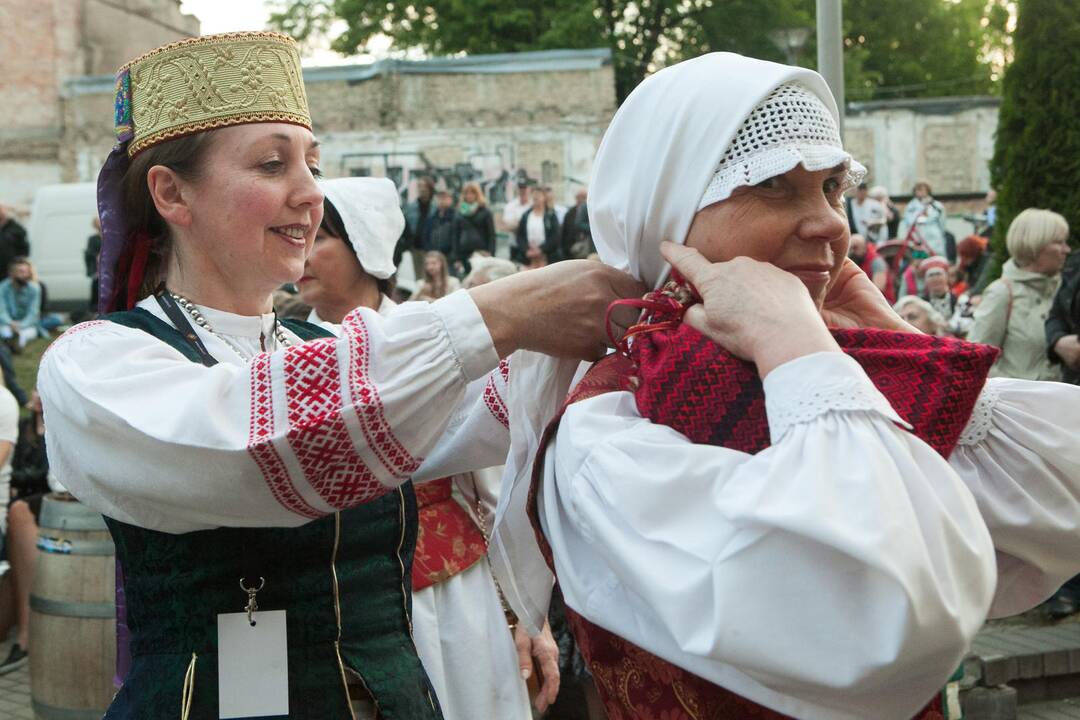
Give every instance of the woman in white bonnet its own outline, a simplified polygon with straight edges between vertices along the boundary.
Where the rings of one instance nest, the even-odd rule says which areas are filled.
[[[434,688],[446,720],[481,718],[530,720],[528,692],[519,667],[519,659],[486,558],[485,536],[499,488],[486,483],[491,474],[473,473],[491,464],[490,449],[504,447],[508,441],[507,428],[495,413],[476,413],[464,432],[475,439],[474,447],[459,445],[461,473],[415,485],[420,524],[413,561],[412,629],[417,651]],[[384,178],[341,178],[320,182],[325,197],[323,220],[298,285],[302,300],[313,309],[311,320],[337,331],[344,317],[356,307],[369,307],[388,317],[398,307],[388,296],[394,271],[393,252],[405,224],[394,182]],[[541,710],[554,699],[558,686],[557,649],[548,630],[532,643],[522,630],[516,638],[523,651],[522,664],[531,671],[531,653],[543,663],[545,685],[537,703]],[[471,402],[482,406],[488,399],[505,406],[505,377],[471,384],[466,393]]]
[[[755,455],[691,439],[642,415],[631,391],[590,392],[588,375],[538,458],[533,483],[538,536],[553,556],[553,566],[568,607],[581,618],[579,638],[611,720],[661,716],[838,719],[941,717],[936,697],[987,616],[1017,613],[1038,603],[1080,568],[1080,391],[1072,387],[1001,380],[987,381],[968,420],[956,420],[956,448],[942,454],[916,435],[859,363],[841,350],[829,328],[882,328],[899,345],[920,339],[849,259],[843,195],[863,173],[839,141],[835,103],[821,77],[814,72],[724,53],[707,55],[661,71],[643,82],[622,105],[603,139],[590,181],[590,222],[601,259],[659,289],[672,263],[702,297],[681,319],[732,354],[752,362],[760,381],[772,444]],[[524,579],[507,595],[535,624],[544,605],[543,585]],[[499,530],[500,551],[512,564],[529,554],[510,514]],[[694,388],[672,383],[670,401],[693,400]],[[533,384],[523,365],[510,386]],[[948,340],[963,351],[986,355],[987,349]]]

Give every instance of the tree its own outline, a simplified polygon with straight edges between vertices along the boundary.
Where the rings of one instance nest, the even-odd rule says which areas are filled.
[[[649,71],[681,59],[718,49],[785,62],[785,56],[770,38],[770,32],[782,28],[815,26],[815,0],[547,0],[532,5],[506,0],[430,0],[425,4],[379,0],[280,0],[270,23],[302,40],[327,34],[334,19],[344,20],[346,30],[331,41],[334,50],[347,54],[362,50],[375,35],[388,35],[399,50],[418,48],[431,54],[490,53],[561,48],[611,47],[615,59],[617,96],[621,100]],[[995,83],[990,57],[1007,44],[1007,0],[905,0],[901,3],[876,0],[845,1],[845,68],[849,99],[960,94],[991,91]],[[798,61],[809,68],[815,66],[816,50],[813,36]]]
[[[334,19],[345,20],[346,30],[331,41],[331,48],[346,55],[362,51],[374,36],[381,34],[391,37],[395,46],[402,49],[419,48],[431,54],[492,53],[565,48],[588,48],[606,45],[613,49],[617,91],[620,100],[654,67],[678,58],[681,37],[712,0],[550,0],[529,4],[497,0],[431,0],[425,4],[376,0],[279,0],[269,24],[292,35],[301,42],[328,33]]]
[[[906,0],[902,2],[882,2],[878,0],[845,0],[844,5],[845,83],[847,100],[858,100],[993,92],[995,68],[991,61],[1007,49],[1009,14],[1005,0]],[[715,3],[697,19],[696,48],[715,50],[729,50],[776,61],[787,61],[782,51],[772,43],[769,33],[778,28],[815,27],[815,0],[728,0]],[[816,68],[816,42],[812,34],[799,59],[799,64]]]
[[[1080,105],[1080,17],[1070,3],[1062,3],[1058,0],[1023,0],[1013,41],[1015,58],[1004,77],[1003,95],[991,172],[993,186],[998,190],[998,216],[993,240],[994,262],[990,270],[995,278],[1008,254],[1005,244],[1006,231],[1013,218],[1027,207],[1049,208],[1064,215],[1069,223],[1074,247],[1080,234],[1080,115],[1076,112]]]

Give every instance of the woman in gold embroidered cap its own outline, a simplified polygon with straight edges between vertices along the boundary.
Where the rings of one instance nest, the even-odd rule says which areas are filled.
[[[48,420],[53,467],[75,497],[106,516],[124,576],[132,664],[106,718],[289,716],[293,718],[438,718],[441,714],[410,637],[409,573],[416,528],[415,498],[410,483],[503,462],[508,432],[491,416],[501,404],[484,400],[506,390],[498,359],[522,347],[564,356],[596,358],[604,353],[603,310],[613,298],[640,294],[638,283],[597,263],[566,263],[450,295],[432,304],[408,303],[385,317],[362,307],[344,317],[340,338],[306,323],[277,320],[270,301],[272,290],[300,277],[323,213],[318,144],[311,127],[297,48],[288,36],[258,32],[208,36],[161,47],[125,65],[117,75],[116,124],[119,142],[99,175],[102,319],[76,326],[56,342],[41,366],[39,384]]]

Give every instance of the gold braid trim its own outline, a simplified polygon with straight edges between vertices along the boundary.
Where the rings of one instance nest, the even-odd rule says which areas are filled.
[[[129,78],[122,87],[128,87],[132,136],[128,151],[129,158],[158,143],[204,131],[242,124],[268,122],[284,122],[312,129],[298,47],[288,35],[268,31],[226,33],[177,41],[148,52],[123,66],[120,72]]]
[[[117,74],[121,73],[146,60],[188,45],[208,45],[249,40],[265,40],[273,42],[279,42],[294,50],[298,47],[295,40],[287,34],[271,31],[235,31],[182,39],[159,47],[149,51],[124,64],[118,69]]]
[[[302,126],[310,130],[311,126],[309,119],[303,116],[287,113],[258,113],[254,114],[243,114],[228,118],[222,118],[200,123],[159,131],[145,138],[132,142],[128,149],[129,158],[134,158],[139,152],[154,145],[201,132],[242,124],[274,122],[280,122]]]

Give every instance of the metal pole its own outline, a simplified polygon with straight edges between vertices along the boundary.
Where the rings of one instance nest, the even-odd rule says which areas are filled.
[[[843,134],[845,107],[843,53],[842,10],[841,0],[817,0],[816,6],[818,69],[830,88],[838,106],[840,121],[840,130]]]

